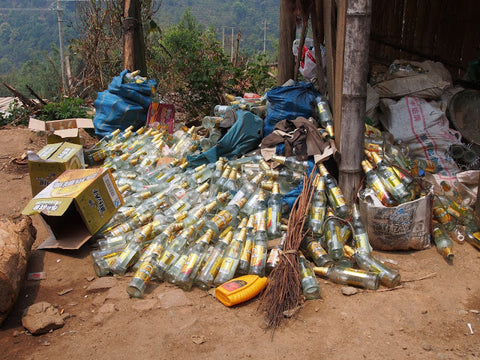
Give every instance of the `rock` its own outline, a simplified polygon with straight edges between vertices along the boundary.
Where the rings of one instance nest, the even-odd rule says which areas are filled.
[[[86,292],[89,293],[94,293],[108,290],[117,285],[117,280],[113,277],[100,277],[102,278],[98,278],[91,282],[91,284],[86,288]]]
[[[31,249],[36,237],[36,230],[30,217],[26,216],[19,217],[0,218],[0,326],[11,310],[18,297],[22,285],[26,276],[27,263]]]
[[[63,327],[65,323],[62,317],[54,306],[47,302],[39,302],[28,307],[24,312],[22,319],[22,324],[31,334],[36,335],[45,333],[51,330],[55,330]]]
[[[425,351],[430,351],[432,350],[432,346],[429,344],[425,344],[422,346]]]
[[[467,315],[468,313],[468,311],[464,310],[459,310],[458,313],[460,315]]]
[[[187,298],[183,290],[179,289],[174,289],[158,295],[159,303],[159,308],[167,309],[172,307],[189,306],[193,305],[191,301]]]
[[[145,300],[137,300],[133,303],[132,308],[133,310],[140,311],[149,311],[155,308],[157,301],[156,299],[149,299]]]
[[[116,286],[109,289],[105,297],[105,300],[126,300],[130,299],[130,297],[126,291],[126,289],[124,285],[120,285],[122,286]]]
[[[341,292],[342,290],[342,294],[346,296],[350,296],[354,295],[358,293],[358,289],[354,287],[346,286],[347,287],[342,287]]]
[[[23,332],[25,331],[21,331],[15,330],[12,335],[13,337],[17,337],[25,333]]]
[[[110,314],[115,312],[118,311],[118,310],[115,304],[111,303],[108,303],[103,305],[99,308],[98,313],[103,314]]]
[[[192,335],[192,340],[195,344],[199,345],[205,342],[206,341],[206,337],[202,335]]]
[[[471,309],[470,312],[474,314],[479,314],[480,313],[479,310]]]

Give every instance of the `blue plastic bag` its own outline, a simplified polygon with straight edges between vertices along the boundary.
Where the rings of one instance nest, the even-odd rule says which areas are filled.
[[[190,167],[195,167],[203,164],[216,162],[220,156],[229,159],[235,157],[239,157],[247,153],[256,149],[259,145],[262,139],[262,130],[263,122],[261,118],[248,111],[242,110],[235,111],[236,121],[223,137],[219,140],[215,146],[197,155],[188,155],[187,160]]]
[[[290,86],[279,86],[274,88],[266,93],[267,105],[267,115],[264,121],[263,135],[264,137],[270,134],[278,122],[285,119],[293,120],[300,116],[307,118],[313,116],[315,109],[315,98],[320,95],[315,89],[312,83],[302,82],[297,82]]]
[[[99,92],[95,101],[94,106],[96,111],[93,121],[95,129],[95,133],[99,136],[103,137],[118,129],[123,130],[131,125],[136,129],[146,124],[148,108],[151,102],[151,88],[157,85],[156,80],[148,80],[139,84],[135,83],[123,83],[123,77],[130,71],[124,70],[120,75],[113,78],[106,91]]]

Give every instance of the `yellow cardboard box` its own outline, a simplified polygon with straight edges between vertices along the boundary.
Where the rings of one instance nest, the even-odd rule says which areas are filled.
[[[28,153],[28,158],[29,170],[32,192],[33,197],[67,169],[80,169],[85,167],[83,147],[80,145],[64,142],[62,143],[48,144],[37,153],[30,151]]]
[[[77,249],[102,227],[116,212],[123,203],[123,199],[109,170],[101,168],[94,168],[90,169],[83,169],[67,170],[34,197],[23,210],[21,214],[28,215],[40,214],[50,236],[38,247],[39,249],[48,248]]]

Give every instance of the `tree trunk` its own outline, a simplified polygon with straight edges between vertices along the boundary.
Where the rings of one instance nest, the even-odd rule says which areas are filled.
[[[36,237],[36,230],[30,217],[23,216],[20,218],[0,219],[0,325],[7,316],[14,304],[17,298],[25,276],[29,254]]]
[[[281,85],[290,79],[293,79],[294,75],[294,66],[295,62],[292,50],[292,45],[295,38],[295,17],[294,13],[295,7],[295,2],[290,0],[281,0],[280,7],[279,43],[278,68],[277,84]]]
[[[361,161],[363,157],[365,122],[368,64],[369,41],[371,18],[371,0],[348,0],[347,7],[345,33],[345,43],[342,100],[342,113],[340,147],[341,159],[339,170],[339,182],[347,202],[352,203],[354,199],[363,174],[361,166]]]
[[[147,70],[145,56],[145,47],[141,17],[141,0],[125,0],[124,5],[124,22],[123,26],[124,34],[124,68],[131,70],[129,71],[139,70],[142,76],[147,76]]]

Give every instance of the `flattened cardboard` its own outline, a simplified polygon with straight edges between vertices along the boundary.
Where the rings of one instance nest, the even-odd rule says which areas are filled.
[[[63,173],[30,201],[21,213],[25,215],[40,214],[50,236],[37,248],[42,249],[50,249],[57,248],[74,250],[79,248],[109,220],[124,202],[109,169],[95,168],[92,169],[82,169],[68,170]]]

